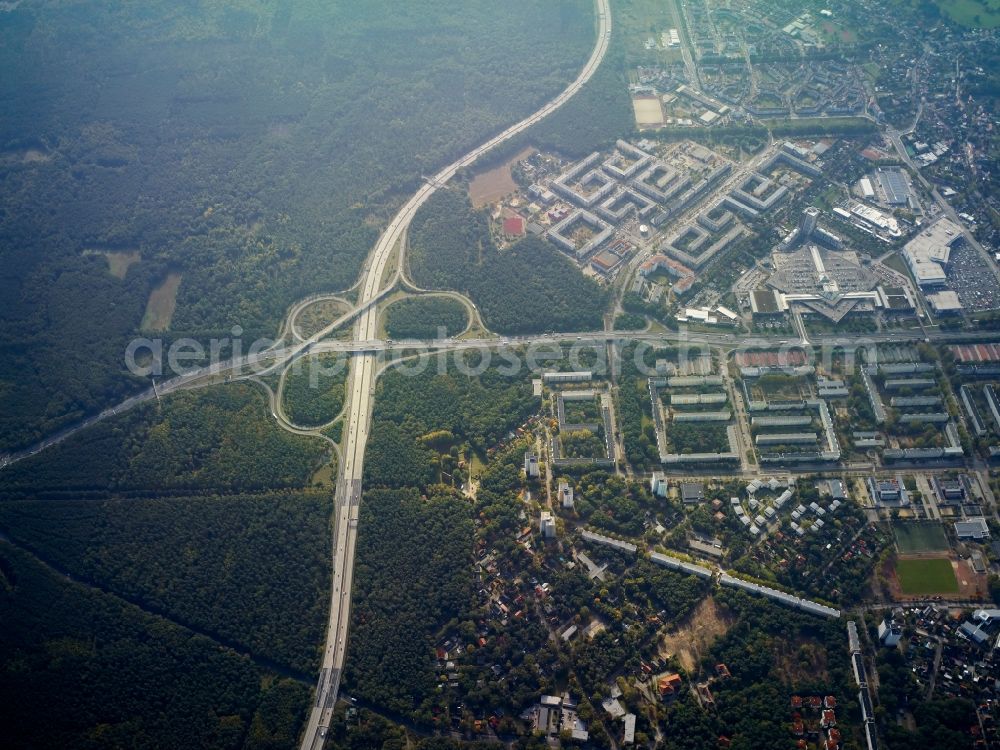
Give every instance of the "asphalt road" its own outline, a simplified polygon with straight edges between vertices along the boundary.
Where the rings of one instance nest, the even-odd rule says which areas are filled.
[[[365,447],[370,426],[372,397],[379,361],[374,351],[365,350],[352,359],[348,390],[347,428],[343,444],[343,462],[335,499],[335,509],[332,592],[326,640],[317,691],[301,744],[302,750],[311,750],[322,747],[332,716],[346,659],[351,590]],[[355,325],[357,341],[374,341],[378,334],[377,300],[386,265],[417,211],[438,188],[444,185],[459,171],[496,146],[530,127],[563,105],[587,82],[598,68],[609,46],[611,31],[609,0],[597,0],[599,27],[596,43],[590,58],[576,79],[558,96],[532,115],[511,127],[447,167],[425,182],[395,216],[379,240],[366,267],[359,299],[360,314]]]
[[[600,344],[612,341],[640,341],[653,345],[699,344],[711,346],[757,348],[801,345],[801,339],[758,335],[749,336],[728,332],[628,332],[583,331],[577,332],[469,339],[405,340],[390,342],[372,337],[356,338],[351,341],[309,341],[291,348],[276,348],[254,355],[226,361],[173,378],[143,392],[46,438],[26,449],[0,457],[0,469],[36,454],[99,422],[154,399],[177,391],[194,389],[220,382],[227,376],[246,379],[254,375],[241,374],[247,367],[254,366],[271,372],[304,354],[307,346],[315,353],[335,352],[375,354],[408,349],[440,352],[574,342]],[[847,347],[886,342],[918,342],[955,343],[997,340],[997,332],[896,330],[864,334],[813,334],[810,343],[815,346]]]

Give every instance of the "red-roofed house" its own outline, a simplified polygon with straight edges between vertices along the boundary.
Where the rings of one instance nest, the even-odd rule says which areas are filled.
[[[674,697],[681,684],[681,677],[676,672],[659,678],[658,683],[658,689],[662,698],[670,698]]]

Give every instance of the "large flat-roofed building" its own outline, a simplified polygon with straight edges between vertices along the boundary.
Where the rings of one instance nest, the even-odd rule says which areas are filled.
[[[755,439],[756,444],[760,446],[780,445],[805,444],[815,443],[819,441],[816,433],[806,432],[801,433],[766,433],[757,435]]]
[[[620,180],[628,179],[644,168],[653,160],[653,156],[631,144],[626,141],[619,139],[616,143],[616,151],[607,159],[602,164],[604,171]]]
[[[704,486],[702,483],[690,482],[683,482],[680,487],[681,491],[682,502],[686,504],[694,504],[704,502],[705,498]]]
[[[545,383],[555,383],[586,382],[591,381],[593,376],[591,371],[552,371],[542,373],[542,378]]]
[[[949,260],[952,247],[962,238],[962,229],[949,219],[945,217],[924,228],[904,246],[903,255],[918,284],[922,287],[940,286],[946,284],[947,278],[945,269]]]
[[[573,166],[553,181],[550,185],[554,191],[563,195],[576,204],[585,207],[590,207],[602,200],[615,189],[617,182],[597,168],[592,168],[600,159],[600,152],[594,152],[587,157]]]
[[[780,315],[787,311],[787,307],[778,292],[769,289],[753,290],[750,296],[751,310],[754,316],[759,316]]]
[[[887,314],[904,314],[911,313],[915,310],[916,304],[914,299],[908,287],[889,287],[879,286],[878,291],[882,307]]]
[[[614,228],[595,215],[584,209],[576,209],[549,230],[548,237],[556,245],[579,260],[589,257],[597,248],[611,237],[614,232]],[[590,232],[585,242],[577,242],[573,237],[576,227],[582,224],[590,227]]]
[[[695,281],[695,276],[693,271],[678,261],[662,254],[652,256],[640,265],[639,272],[642,277],[647,278],[661,271],[678,281],[673,286],[675,294],[680,295],[687,291]]]
[[[990,538],[990,533],[985,518],[981,517],[976,517],[954,523],[955,532],[959,539],[970,539],[981,540]]]
[[[858,201],[851,201],[849,205],[848,217],[857,220],[863,225],[888,233],[892,237],[900,237],[902,233],[895,217],[890,214]]]
[[[937,292],[925,295],[934,312],[939,315],[948,315],[961,314],[963,307],[956,291],[950,290],[942,290]]]
[[[861,263],[856,252],[847,250],[832,250],[808,243],[791,252],[772,252],[772,263],[775,270],[766,283],[774,289],[778,309],[785,310],[796,304],[808,312],[820,314],[836,323],[852,312],[871,312],[881,306],[881,298],[877,288],[877,277]],[[763,308],[770,306],[767,300],[755,292],[751,297],[751,309],[756,314],[765,315],[770,313]]]
[[[658,203],[665,204],[675,195],[690,184],[690,179],[682,175],[673,167],[662,161],[657,160],[650,164],[630,182],[632,186]]]
[[[625,187],[613,193],[600,204],[596,209],[599,214],[609,221],[619,222],[634,211],[640,218],[645,218],[656,208],[656,204],[650,199],[630,187]]]
[[[903,173],[897,168],[890,169],[880,169],[876,171],[875,176],[886,203],[890,205],[907,205],[910,191]]]

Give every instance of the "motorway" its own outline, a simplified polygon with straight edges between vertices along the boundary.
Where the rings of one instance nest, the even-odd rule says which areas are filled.
[[[343,461],[335,497],[334,528],[333,575],[327,635],[316,694],[301,744],[304,750],[321,748],[331,721],[346,657],[352,579],[363,471],[363,461],[370,425],[372,395],[379,363],[374,352],[364,351],[352,359],[348,388],[347,428],[343,444]],[[589,59],[575,80],[560,94],[536,112],[443,169],[431,179],[427,180],[394,217],[374,249],[363,278],[359,304],[362,309],[355,325],[356,341],[376,340],[378,333],[377,305],[371,304],[381,295],[380,286],[385,267],[417,211],[439,187],[444,185],[459,171],[499,144],[524,131],[566,103],[593,75],[605,56],[611,38],[611,20],[609,0],[597,0],[599,26],[595,46]]]
[[[457,352],[471,350],[490,350],[560,344],[588,344],[599,346],[614,342],[641,342],[654,346],[704,345],[728,349],[802,346],[801,339],[771,337],[764,335],[747,336],[729,332],[683,331],[676,332],[622,331],[584,331],[520,336],[387,341],[371,337],[344,341],[317,341],[312,337],[290,348],[276,347],[258,353],[220,362],[173,378],[89,417],[23,450],[0,457],[0,468],[23,460],[57,444],[99,422],[123,413],[130,409],[171,393],[214,385],[229,379],[246,380],[273,372],[307,353],[333,353],[382,355],[395,352],[400,356],[421,352]],[[810,344],[816,347],[861,348],[879,343],[928,341],[941,344],[970,342],[997,341],[996,331],[925,331],[914,329],[876,332],[864,334],[812,334]],[[350,319],[359,313],[355,308],[340,319]],[[247,368],[258,368],[248,373]]]

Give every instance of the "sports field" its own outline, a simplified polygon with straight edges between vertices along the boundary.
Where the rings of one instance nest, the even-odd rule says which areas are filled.
[[[899,559],[896,564],[896,573],[903,594],[910,595],[939,594],[949,594],[958,593],[959,587],[950,560],[946,558],[932,558],[928,559]]]
[[[636,122],[639,127],[661,126],[664,124],[662,107],[658,96],[637,96],[632,99]]]
[[[949,545],[944,530],[940,523],[934,522],[899,522],[893,524],[893,529],[896,539],[899,552],[903,554],[948,551]]]

